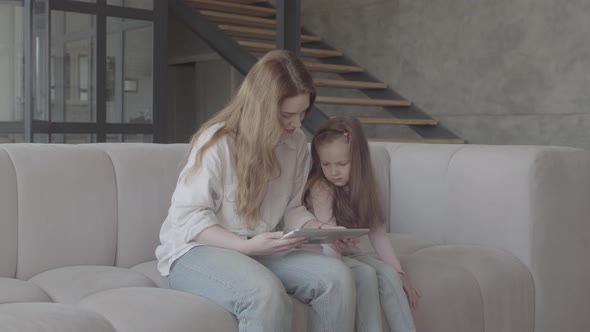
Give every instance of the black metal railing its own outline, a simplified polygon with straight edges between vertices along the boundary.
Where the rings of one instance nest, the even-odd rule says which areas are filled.
[[[245,50],[232,38],[219,29],[203,15],[189,7],[181,0],[174,0],[169,2],[169,9],[172,14],[191,29],[196,34],[210,47],[215,51],[226,61],[242,74],[246,75],[257,60],[251,53]],[[277,34],[276,38],[277,48],[290,50],[298,54],[300,47],[300,0],[278,0],[276,17],[277,25]],[[329,118],[318,108],[314,106],[314,110],[306,118],[303,124],[308,131],[314,132]],[[295,16],[291,13],[297,13]]]

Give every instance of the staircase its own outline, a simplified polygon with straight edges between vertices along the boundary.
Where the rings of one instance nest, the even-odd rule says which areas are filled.
[[[331,47],[320,38],[302,28],[300,54],[307,69],[313,74],[318,93],[316,100],[316,108],[304,125],[312,134],[329,116],[348,115],[358,117],[370,141],[461,144],[465,142],[428,115],[411,102],[405,99],[381,81],[367,73],[365,69],[346,57],[344,53]],[[261,55],[276,48],[274,41],[276,37],[275,9],[266,1],[248,0],[171,0],[170,5],[171,12],[177,16],[224,58],[244,75]]]

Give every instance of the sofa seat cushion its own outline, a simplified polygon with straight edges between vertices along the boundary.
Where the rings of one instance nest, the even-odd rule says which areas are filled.
[[[0,331],[53,332],[117,332],[109,321],[100,314],[72,306],[54,303],[12,303],[12,304],[0,304]]]
[[[398,256],[403,256],[412,254],[422,249],[439,245],[436,243],[417,236],[411,234],[399,233],[390,233],[391,240],[395,251]],[[374,253],[374,249],[371,244],[367,235],[360,238],[360,242],[358,246],[363,252]]]
[[[76,303],[81,299],[91,294],[110,289],[125,287],[156,287],[153,281],[140,273],[123,268],[107,266],[71,266],[51,270],[41,273],[29,280],[41,287],[51,298],[54,302],[65,303]]]
[[[293,303],[293,317],[292,332],[308,332],[308,324],[310,317],[309,317],[311,305],[303,303],[293,298],[292,297]]]
[[[50,297],[45,292],[45,291],[38,286],[30,282],[9,278],[0,278],[0,304],[19,302],[51,302]]]
[[[401,256],[400,260],[408,278],[421,294],[417,308],[413,312],[414,319],[417,331],[455,332],[460,331],[485,331],[484,326],[482,300],[478,282],[474,276],[460,265],[444,260],[440,260],[427,254],[419,255]]]
[[[155,283],[157,287],[164,288],[169,288],[169,284],[167,278],[161,275],[157,269],[157,260],[155,260],[139,264],[131,268],[132,271],[138,272],[144,275],[150,279]]]
[[[164,331],[171,332],[200,331],[215,332],[238,331],[238,326],[236,318],[222,307],[202,297],[169,289],[155,288],[134,288],[126,288],[114,289],[90,295],[79,302],[80,307],[90,310],[96,311],[108,319],[119,332],[143,331],[148,332]]]
[[[422,249],[410,255],[400,257],[406,273],[413,284],[422,294],[418,307],[414,312],[417,330],[445,332],[458,331],[503,331],[509,326],[511,331],[530,331],[534,318],[534,291],[533,282],[530,272],[519,260],[509,253],[500,250],[476,246],[442,245]]]

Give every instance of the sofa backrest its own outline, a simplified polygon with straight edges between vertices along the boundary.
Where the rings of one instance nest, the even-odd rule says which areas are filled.
[[[155,259],[155,249],[159,243],[159,231],[162,223],[165,219],[170,205],[170,200],[183,164],[188,145],[182,144],[169,145],[149,144],[120,144],[99,144],[93,145],[103,151],[110,157],[115,176],[118,202],[117,211],[118,226],[117,231],[117,249],[115,261],[116,266],[128,268],[141,263]]]
[[[447,174],[452,157],[465,146],[462,145],[415,144],[384,144],[391,157],[390,170],[391,179],[390,186],[390,227],[392,231],[400,233],[411,233],[439,243],[444,243],[449,232],[449,222],[448,188],[449,184]]]
[[[65,146],[30,144],[2,145],[3,155],[9,158],[11,165],[2,165],[2,178],[14,172],[10,187],[16,194],[16,215],[13,210],[7,214],[2,210],[2,227],[9,225],[7,233],[2,232],[2,237],[10,238],[9,245],[17,238],[16,270],[14,275],[20,279],[27,279],[41,272],[58,267],[73,265],[113,265],[116,249],[117,219],[117,194],[112,163],[106,154],[91,148],[80,146]],[[16,218],[17,229],[13,229]]]
[[[182,144],[170,145],[146,144],[95,144],[93,146],[105,152],[111,159],[115,175],[118,198],[118,209],[117,250],[115,264],[121,267],[130,267],[151,260],[155,259],[154,251],[159,242],[159,231],[162,223],[166,217],[170,203],[170,199],[177,182],[178,175],[184,165],[184,158],[189,145]],[[375,173],[384,195],[383,199],[384,209],[387,216],[389,209],[389,155],[385,148],[379,147],[374,147],[371,152]]]
[[[11,144],[0,146],[0,277],[16,277],[20,279],[27,279],[41,272],[58,267],[76,265],[110,265],[129,267],[155,259],[154,251],[159,242],[159,229],[167,214],[171,197],[189,145],[125,144],[51,145],[43,144]],[[386,215],[389,210],[389,154],[383,147],[372,147],[372,157],[378,182],[384,195],[383,200]]]
[[[18,217],[17,194],[17,186],[15,170],[9,155],[6,151],[0,149],[0,277],[14,278],[16,276],[18,235]]]

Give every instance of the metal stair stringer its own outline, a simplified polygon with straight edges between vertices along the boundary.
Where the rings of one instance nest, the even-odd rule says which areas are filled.
[[[181,0],[173,0],[169,1],[169,11],[186,25],[226,61],[243,75],[246,75],[258,59],[249,52],[245,50],[230,36],[226,34],[213,23],[209,21],[206,17],[186,4]],[[314,106],[312,111],[305,119],[303,123],[304,127],[313,134],[329,117],[316,106]]]
[[[455,139],[460,140],[462,139],[450,130],[439,123],[432,126],[412,125],[407,126],[421,137],[425,139]],[[434,120],[431,116],[413,103],[411,105],[404,108],[388,106],[383,107],[391,116],[401,119],[413,119]],[[408,100],[402,96],[391,88],[387,87],[382,89],[357,89],[371,99],[379,99]],[[361,72],[347,73],[336,73],[345,80],[371,82],[379,83],[383,82],[366,71]],[[344,54],[344,56],[327,58],[318,58],[318,62],[335,65],[361,66]],[[332,50],[336,50],[323,39],[319,41],[307,44],[310,48],[316,46],[323,49]],[[309,34],[312,32],[302,26],[302,33]]]

